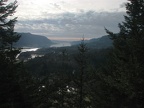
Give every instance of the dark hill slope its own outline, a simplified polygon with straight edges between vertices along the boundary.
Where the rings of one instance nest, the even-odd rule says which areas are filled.
[[[21,36],[20,40],[16,43],[16,46],[21,47],[39,47],[37,48],[44,47],[50,47],[48,46],[52,45],[52,41],[47,38],[44,36],[36,35],[29,33],[19,33]]]
[[[102,37],[94,39],[92,39],[87,42],[87,46],[91,48],[95,48],[100,49],[105,48],[112,47],[112,40],[108,37],[110,36],[102,36]]]
[[[104,48],[112,47],[112,41],[109,37],[108,35],[104,36],[103,36],[99,38],[94,38],[90,40],[85,40],[85,42],[89,48],[103,49]],[[74,45],[77,45],[81,43],[81,41],[75,41],[70,44]]]

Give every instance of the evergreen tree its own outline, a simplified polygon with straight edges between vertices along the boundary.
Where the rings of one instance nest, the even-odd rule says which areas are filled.
[[[1,60],[0,65],[1,63],[1,70],[4,64],[5,66],[5,62],[7,66],[8,66],[7,64],[15,62],[16,59],[15,58],[19,52],[19,50],[13,47],[13,43],[17,42],[19,40],[20,36],[14,32],[14,26],[17,18],[14,18],[9,20],[8,17],[13,15],[14,14],[15,10],[17,7],[16,3],[17,3],[16,1],[12,3],[6,4],[7,0],[0,0],[0,56]]]
[[[76,82],[78,89],[78,93],[79,99],[78,104],[78,108],[85,108],[84,102],[85,104],[84,100],[85,96],[84,89],[84,84],[86,83],[85,80],[85,73],[86,75],[85,71],[86,73],[87,63],[87,53],[88,49],[85,43],[84,42],[84,38],[80,44],[79,43],[78,50],[78,54],[75,59],[78,65],[78,70],[79,68],[77,75],[78,76],[76,81],[75,79],[75,83]]]
[[[114,46],[109,65],[107,67],[106,72],[104,78],[105,80],[110,86],[111,87],[115,89],[115,92],[119,93],[119,94],[115,96],[119,96],[119,102],[118,106],[124,108],[122,107],[129,108],[140,108],[144,107],[143,100],[144,102],[144,90],[143,92],[144,84],[144,61],[143,57],[144,51],[144,17],[144,0],[128,0],[128,2],[126,5],[126,10],[127,16],[124,16],[125,20],[122,24],[119,24],[120,32],[117,34],[115,34],[106,29],[107,33],[109,34],[111,39],[113,40],[113,44]]]
[[[23,108],[24,106],[22,93],[16,77],[17,75],[18,65],[16,60],[16,56],[19,52],[19,50],[13,47],[13,43],[17,42],[20,37],[14,31],[14,27],[16,20],[16,18],[10,19],[8,18],[14,14],[17,7],[17,1],[12,2],[14,3],[10,3],[6,2],[9,0],[0,0],[0,97],[1,95],[0,102],[0,107],[3,108]]]

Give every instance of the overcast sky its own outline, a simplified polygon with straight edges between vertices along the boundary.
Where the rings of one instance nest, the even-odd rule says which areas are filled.
[[[83,34],[86,39],[92,38],[95,38],[100,37],[107,34],[104,29],[104,27],[105,27],[114,32],[118,32],[118,23],[120,23],[124,20],[123,16],[125,13],[125,4],[128,0],[17,0],[19,5],[14,16],[18,17],[18,22],[17,22],[15,27],[15,31],[20,32],[29,32],[35,34],[47,36],[49,39],[62,40],[78,40],[83,37]]]

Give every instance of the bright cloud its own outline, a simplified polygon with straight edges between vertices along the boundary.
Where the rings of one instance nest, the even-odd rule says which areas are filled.
[[[120,5],[127,1],[125,0],[61,0],[50,0],[52,1],[46,0],[18,0],[19,7],[18,7],[16,15],[18,15],[20,19],[24,19],[28,18],[32,19],[37,18],[49,17],[44,14],[47,13],[52,13],[57,14],[57,13],[74,12],[78,12],[82,10],[86,11],[93,10],[98,12],[105,11],[122,11],[123,9],[124,8],[120,8]]]

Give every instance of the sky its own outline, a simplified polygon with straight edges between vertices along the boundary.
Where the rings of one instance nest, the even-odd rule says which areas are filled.
[[[125,20],[124,19],[123,15],[125,15],[125,4],[128,0],[17,0],[18,2],[18,9],[17,7],[16,12],[13,16],[18,17],[18,21],[15,26],[15,31],[18,32],[22,32],[31,33],[48,37],[49,39],[56,40],[78,40],[82,38],[84,36],[85,39],[97,38],[106,35],[105,29],[103,28],[106,28],[115,33],[119,32],[118,23],[120,23]],[[12,1],[14,0],[10,0],[8,1]]]

